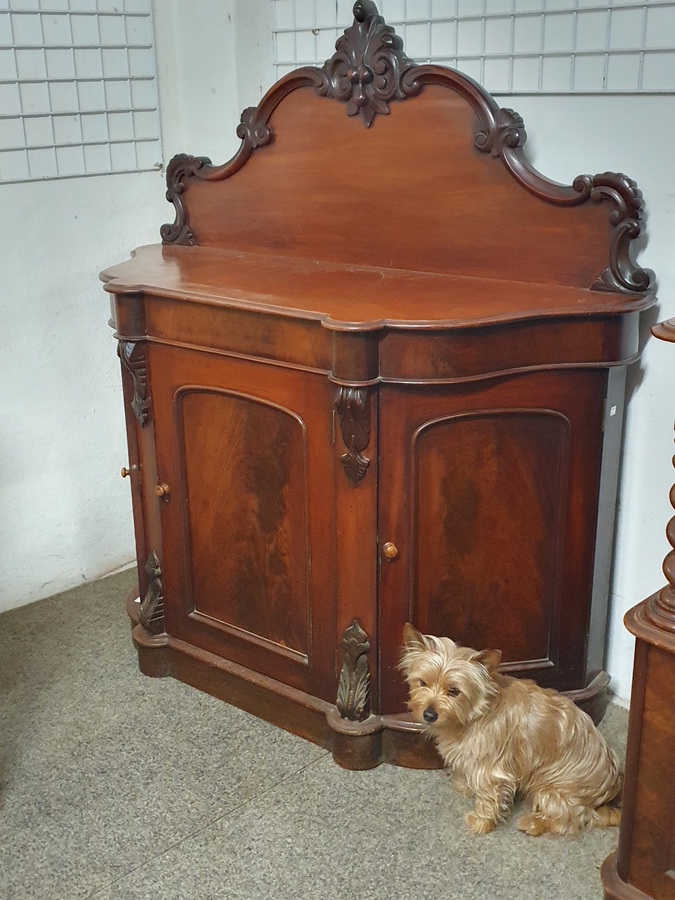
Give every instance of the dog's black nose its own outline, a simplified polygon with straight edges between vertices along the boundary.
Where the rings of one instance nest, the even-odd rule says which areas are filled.
[[[437,713],[431,706],[424,711],[423,716],[425,721],[430,724],[436,721],[438,717]]]

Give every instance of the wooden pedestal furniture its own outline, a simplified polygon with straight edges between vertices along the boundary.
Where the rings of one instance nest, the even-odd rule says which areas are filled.
[[[669,523],[666,534],[673,549],[666,557],[663,568],[668,584],[661,590],[628,612],[625,618],[626,626],[636,638],[635,663],[631,698],[623,809],[618,851],[606,859],[602,873],[606,900],[673,900],[675,896],[675,781],[672,776],[675,759],[675,517]],[[661,339],[675,343],[675,319],[655,326],[654,334]],[[675,487],[669,496],[675,507]]]
[[[168,197],[176,207],[176,221],[162,228],[163,244],[138,249],[131,260],[103,273],[123,367],[141,600],[129,603],[142,670],[150,675],[172,675],[327,746],[343,766],[370,767],[384,760],[419,766],[438,765],[435,753],[405,712],[406,691],[397,666],[404,622],[473,646],[502,648],[506,670],[569,692],[599,719],[607,699],[603,661],[609,564],[625,369],[638,355],[638,315],[654,301],[649,272],[634,266],[630,242],[640,233],[641,193],[623,174],[582,175],[566,188],[533,171],[524,154],[524,123],[470,79],[448,68],[413,63],[370,1],[354,6],[355,20],[323,68],[303,67],[286,76],[242,116],[240,150],[225,166],[181,154],[167,167]]]

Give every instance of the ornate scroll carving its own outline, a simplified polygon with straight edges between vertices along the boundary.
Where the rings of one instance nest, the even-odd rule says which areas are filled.
[[[147,591],[141,603],[138,617],[138,621],[148,633],[154,635],[164,633],[164,604],[161,580],[161,569],[156,552],[152,550],[144,567],[149,579]]]
[[[252,149],[267,145],[273,140],[274,135],[273,130],[261,115],[261,111],[259,107],[249,107],[242,112],[241,120],[236,132],[238,137],[249,144]]]
[[[596,176],[592,179],[588,176],[581,176],[575,180],[572,187],[587,194],[591,200],[596,202],[607,200],[613,203],[615,208],[610,214],[610,223],[614,227],[610,249],[610,264],[591,287],[595,290],[630,292],[643,292],[649,289],[654,275],[648,270],[636,267],[630,257],[630,242],[640,235],[644,204],[642,192],[638,188],[635,181],[620,173],[607,172]]]
[[[376,5],[370,0],[358,0],[353,7],[354,22],[336,42],[336,52],[331,59],[327,60],[322,69],[323,77],[315,89],[319,95],[333,98],[347,103],[347,114],[351,116],[359,115],[366,127],[370,127],[377,114],[389,115],[389,102],[394,99],[400,100],[419,92],[419,86],[413,82],[402,83],[402,75],[416,64],[404,54],[402,40],[379,14]]]
[[[474,142],[477,149],[497,157],[503,155],[506,148],[514,149],[521,147],[525,144],[527,137],[523,119],[514,110],[507,108],[499,108],[487,127],[476,134]]]
[[[362,721],[369,717],[370,676],[367,655],[371,647],[366,634],[360,626],[358,620],[354,619],[351,625],[345,630],[342,641],[343,651],[343,663],[340,675],[336,703],[337,709],[342,717],[354,721]]]
[[[191,245],[196,243],[194,235],[189,226],[187,212],[182,196],[185,190],[185,182],[187,178],[196,174],[212,161],[206,157],[196,157],[185,154],[178,154],[170,162],[167,168],[167,188],[166,197],[169,202],[173,203],[176,211],[176,217],[173,224],[164,224],[159,231],[163,242]]]
[[[147,373],[145,356],[141,346],[137,343],[123,340],[119,340],[118,345],[118,354],[124,367],[129,373],[132,380],[134,395],[131,405],[134,413],[142,427],[147,424],[149,416],[149,404],[147,398]]]
[[[213,166],[207,158],[179,155],[170,162],[167,171],[167,199],[175,205],[175,222],[162,226],[161,233],[164,243],[196,244],[198,240],[189,223],[185,193],[190,180],[220,181],[230,177],[241,169],[253,152],[272,143],[275,135],[268,121],[276,108],[293,90],[310,87],[319,95],[345,102],[348,116],[358,116],[369,128],[377,115],[389,115],[391,102],[417,96],[428,84],[448,88],[471,105],[479,124],[474,140],[477,149],[499,159],[514,179],[537,198],[557,206],[572,207],[591,201],[610,201],[611,240],[609,250],[609,264],[594,281],[591,289],[618,293],[645,293],[653,287],[653,272],[638,267],[631,258],[631,244],[641,233],[642,196],[633,181],[621,174],[580,175],[572,185],[562,185],[545,178],[531,166],[523,151],[527,138],[522,118],[511,109],[501,109],[487,91],[471,79],[452,69],[436,65],[418,65],[404,53],[402,40],[380,15],[373,0],[358,0],[353,7],[354,22],[337,41],[335,53],[322,67],[304,66],[289,73],[276,83],[256,107],[244,111],[237,133],[242,142],[236,155],[225,165]]]
[[[609,216],[610,223],[613,227],[608,268],[600,274],[590,289],[626,293],[643,293],[652,287],[653,273],[634,264],[630,254],[630,242],[640,235],[644,203],[642,195],[635,182],[623,174],[607,172],[595,176],[583,175],[577,177],[570,188],[548,181],[531,168],[522,152],[527,137],[522,118],[511,109],[498,109],[493,116],[483,114],[485,128],[476,135],[475,146],[480,150],[502,158],[507,167],[521,184],[541,199],[563,206],[575,206],[589,201],[597,202],[608,200],[615,205]],[[484,113],[490,113],[486,106]]]
[[[335,408],[338,414],[343,441],[348,450],[340,456],[346,474],[356,486],[365,476],[370,460],[362,454],[368,445],[370,436],[370,413],[367,388],[349,387],[341,386],[337,391],[335,397]]]

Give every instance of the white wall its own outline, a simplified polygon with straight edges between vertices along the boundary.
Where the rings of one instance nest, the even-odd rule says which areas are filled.
[[[3,236],[0,376],[2,380],[0,429],[2,472],[0,483],[0,610],[35,600],[104,574],[129,561],[133,552],[129,491],[118,472],[127,459],[116,347],[108,324],[109,304],[96,275],[100,269],[127,257],[130,246],[156,240],[163,212],[162,179],[158,172],[3,185],[0,189],[0,232]]]
[[[160,224],[173,219],[173,208],[165,201],[163,173],[139,173],[0,186],[0,231],[3,235],[3,296],[0,312],[3,351],[0,356],[2,471],[0,486],[0,611],[46,597],[130,563],[134,553],[129,486],[118,474],[127,460],[118,358],[108,321],[110,304],[98,280],[99,270],[126,259],[135,246],[158,241]],[[271,47],[270,26],[240,1],[239,33],[235,33],[234,0],[200,0],[187,14],[180,0],[155,0],[155,26],[164,164],[177,152],[191,152],[224,163],[239,147],[236,129],[242,104],[238,93],[235,42],[252,48]],[[269,52],[243,55],[242,105],[257,103],[261,94],[260,60],[269,60]],[[271,3],[258,12],[271,15]]]
[[[246,106],[256,105],[272,83],[272,4],[267,0],[202,0],[192,5],[188,16],[181,0],[153,0],[163,145],[165,160],[180,152],[209,157],[216,164],[224,163],[233,156],[240,144],[235,132],[242,111]]]
[[[0,610],[52,594],[132,560],[133,551],[128,485],[118,477],[119,467],[126,462],[117,358],[107,323],[107,304],[96,277],[100,268],[126,258],[133,246],[157,240],[159,224],[172,218],[160,175],[145,174],[1,187],[0,213],[5,252],[2,315],[2,429],[4,474],[0,496]],[[165,163],[175,152],[188,152],[225,162],[240,145],[235,133],[241,109],[256,103],[271,81],[270,0],[201,0],[187,12],[179,0],[155,0],[156,44]],[[529,135],[528,152],[535,165],[549,177],[568,184],[581,172],[623,171],[637,180],[647,199],[648,241],[639,261],[658,272],[661,304],[648,322],[675,315],[675,262],[671,251],[675,228],[674,191],[669,150],[675,137],[675,96],[609,97],[507,97],[501,102],[523,114]],[[641,362],[631,375],[618,512],[608,667],[619,697],[629,697],[633,641],[622,625],[623,612],[662,585],[661,563],[668,548],[664,532],[670,514],[672,424],[675,401],[675,348],[650,338]]]

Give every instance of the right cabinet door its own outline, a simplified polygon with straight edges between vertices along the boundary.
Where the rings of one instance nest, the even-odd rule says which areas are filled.
[[[382,641],[382,712],[392,713],[404,708],[406,692],[396,668],[403,624],[411,620],[422,632],[448,636],[475,649],[501,648],[507,670],[535,678],[539,683],[570,691],[585,686],[587,639],[590,622],[594,555],[602,449],[602,429],[606,379],[605,370],[563,370],[523,374],[456,385],[383,385],[380,409],[380,464],[379,531],[380,546],[391,540],[400,551],[395,559],[380,558],[380,609]]]

